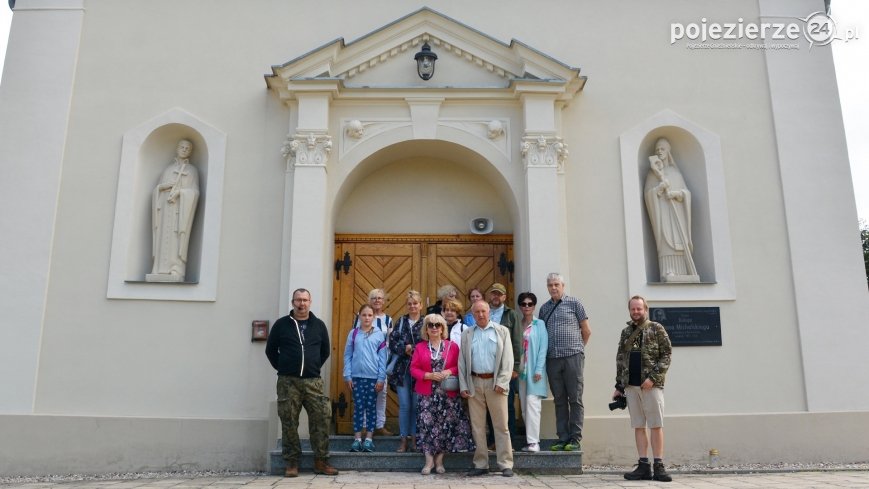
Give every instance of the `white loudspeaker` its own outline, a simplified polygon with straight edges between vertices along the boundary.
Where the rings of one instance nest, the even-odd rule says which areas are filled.
[[[493,221],[491,218],[483,217],[479,217],[471,220],[470,225],[471,232],[474,234],[490,234],[493,230]]]

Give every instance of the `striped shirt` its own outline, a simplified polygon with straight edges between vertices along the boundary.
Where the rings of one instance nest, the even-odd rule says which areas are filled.
[[[589,318],[579,299],[565,295],[558,304],[551,299],[541,306],[539,317],[544,320],[548,332],[549,342],[547,354],[547,358],[561,358],[574,355],[585,351],[581,333],[580,322]]]

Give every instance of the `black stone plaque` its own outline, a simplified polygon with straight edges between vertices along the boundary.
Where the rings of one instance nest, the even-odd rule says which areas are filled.
[[[665,327],[673,346],[722,346],[720,312],[719,307],[650,307],[649,314],[651,320],[660,323]]]

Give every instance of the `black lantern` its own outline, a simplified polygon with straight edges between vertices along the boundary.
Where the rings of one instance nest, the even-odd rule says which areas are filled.
[[[435,68],[435,62],[438,57],[431,49],[427,42],[423,44],[420,52],[416,53],[415,57],[419,77],[424,80],[429,80],[433,76]]]

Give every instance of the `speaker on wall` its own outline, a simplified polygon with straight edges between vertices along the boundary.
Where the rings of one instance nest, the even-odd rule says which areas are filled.
[[[474,234],[490,234],[493,230],[493,221],[491,218],[483,217],[478,217],[471,220],[470,225],[471,232]]]

